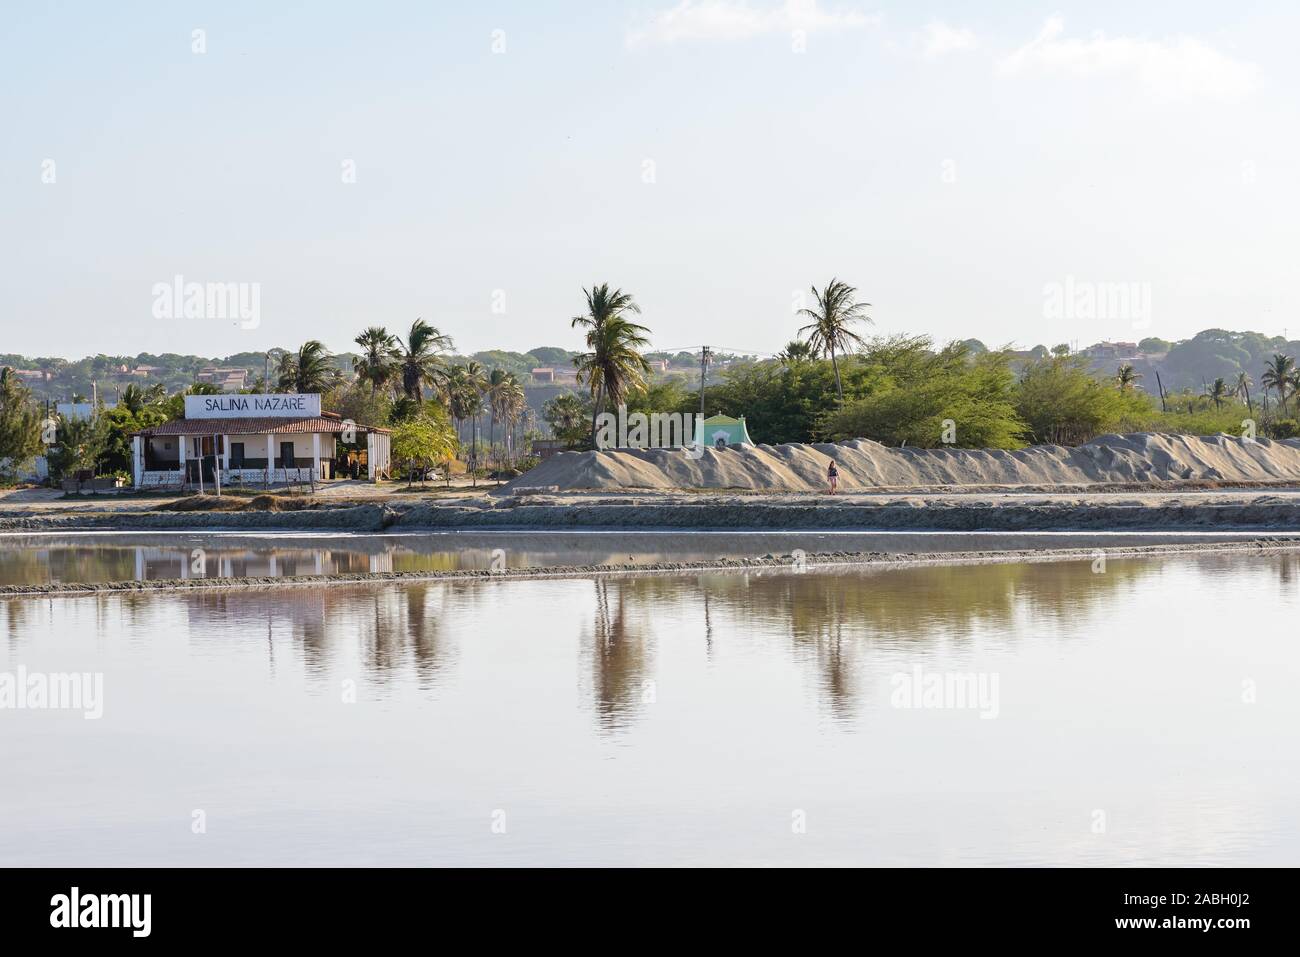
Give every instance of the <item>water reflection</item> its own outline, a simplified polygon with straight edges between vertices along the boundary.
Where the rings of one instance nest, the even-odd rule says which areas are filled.
[[[0,667],[103,672],[106,704],[102,722],[46,712],[0,712],[0,765],[26,770],[0,793],[0,862],[49,865],[295,863],[1177,864],[1287,863],[1300,847],[1294,812],[1300,784],[1294,739],[1300,705],[1285,689],[1300,678],[1300,647],[1290,626],[1300,608],[1300,556],[1273,554],[1111,561],[1096,575],[1089,561],[981,566],[343,585],[0,601]],[[1001,674],[1002,701],[996,722],[969,711],[901,711],[890,702],[890,675],[916,667]],[[200,844],[190,838],[186,808],[205,806],[219,823]],[[511,839],[490,834],[487,813],[508,807]],[[1091,831],[1090,808],[1107,808],[1113,825],[1104,837]],[[808,809],[809,832],[791,840],[790,808]],[[1242,678],[1258,681],[1258,702],[1242,704]]]
[[[788,554],[797,547],[809,553],[843,551],[932,551],[1109,546],[1239,538],[1245,533],[1213,533],[1190,536],[1171,533],[1129,533],[1102,537],[1074,534],[772,532],[768,533],[673,533],[503,532],[432,532],[419,534],[287,533],[120,533],[0,534],[0,585],[235,577],[268,577],[393,572],[484,570],[501,560],[509,568],[556,565],[631,564]]]
[[[586,659],[596,720],[602,730],[613,731],[626,727],[643,706],[653,703],[657,695],[656,686],[650,677],[653,646],[648,622],[641,620],[637,596],[628,579],[597,579],[592,582],[595,600],[594,623],[590,630],[584,630],[581,646]]]
[[[870,691],[861,677],[873,654],[904,649],[957,655],[978,634],[986,644],[1009,646],[1047,634],[1062,620],[1081,620],[1162,572],[1160,561],[1111,560],[1102,575],[1082,560],[1069,562],[895,568],[624,576],[554,582],[480,581],[305,586],[158,595],[105,595],[92,599],[29,599],[0,602],[0,622],[11,645],[17,646],[24,634],[56,621],[62,603],[88,603],[99,619],[120,618],[136,634],[183,632],[205,655],[256,642],[264,650],[269,670],[294,661],[319,690],[351,672],[377,689],[410,679],[426,690],[454,672],[460,646],[475,641],[483,621],[497,622],[507,608],[516,628],[546,642],[567,628],[576,630],[583,692],[602,731],[627,729],[656,697],[655,650],[660,630],[698,631],[700,653],[709,660],[754,640],[783,643],[786,657],[807,673],[824,713],[835,720],[851,720]],[[539,615],[519,595],[550,584],[568,591],[562,608]],[[1276,573],[1284,583],[1294,575],[1299,557],[1277,556]],[[181,621],[160,624],[159,619],[179,612]]]

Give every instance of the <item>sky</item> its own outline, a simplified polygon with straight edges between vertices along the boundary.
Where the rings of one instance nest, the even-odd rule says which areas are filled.
[[[400,332],[419,316],[453,337],[459,352],[581,345],[568,320],[583,308],[583,288],[604,281],[634,294],[656,348],[776,352],[795,335],[809,286],[840,278],[857,287],[879,333],[980,339],[991,345],[1185,338],[1209,326],[1296,335],[1300,289],[1293,278],[1300,228],[1300,64],[1293,51],[1300,9],[1288,2],[837,3],[832,0],[649,0],[645,2],[137,2],[9,4],[0,13],[0,353],[52,356],[178,352],[220,356],[319,339],[338,352],[370,324]],[[245,310],[202,295],[210,284],[239,290]]]

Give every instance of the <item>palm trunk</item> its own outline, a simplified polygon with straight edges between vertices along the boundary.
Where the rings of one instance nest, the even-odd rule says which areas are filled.
[[[840,373],[838,367],[836,353],[833,344],[830,350],[831,358],[836,384],[839,403],[842,407],[843,401],[843,394]]]
[[[594,403],[591,430],[591,440],[594,449],[596,443],[596,437],[597,419],[601,410],[604,396],[604,385],[603,379],[598,388],[595,404]]]

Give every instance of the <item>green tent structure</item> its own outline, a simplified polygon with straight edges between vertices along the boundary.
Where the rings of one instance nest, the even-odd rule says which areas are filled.
[[[747,431],[745,417],[734,418],[718,414],[702,420],[702,429],[705,445],[715,448],[737,445],[752,445],[753,443]]]

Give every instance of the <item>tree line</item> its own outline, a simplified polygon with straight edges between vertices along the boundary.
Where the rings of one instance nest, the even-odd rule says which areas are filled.
[[[1266,436],[1285,438],[1300,434],[1290,409],[1300,388],[1300,371],[1290,353],[1276,352],[1261,371],[1258,391],[1248,371],[1172,392],[1160,382],[1154,395],[1139,385],[1146,374],[1125,363],[1111,376],[1096,375],[1087,359],[1061,347],[1024,356],[1008,349],[990,350],[973,340],[937,345],[927,336],[865,336],[870,306],[850,283],[835,278],[810,290],[809,306],[796,311],[795,337],[772,359],[734,363],[714,382],[695,388],[683,377],[654,380],[648,358],[651,332],[632,293],[604,283],[583,289],[583,307],[568,323],[582,332],[584,350],[571,357],[580,389],[548,401],[542,416],[554,434],[572,448],[592,447],[598,414],[625,405],[631,411],[744,415],[755,440],[768,443],[872,439],[891,445],[1015,448],[1034,443],[1076,444],[1113,430],[1240,434],[1247,418]],[[356,336],[350,378],[319,339],[279,353],[269,382],[256,380],[249,391],[320,392],[324,408],[361,423],[394,428],[394,454],[410,475],[461,461],[471,472],[511,472],[531,464],[519,444],[540,434],[527,426],[528,406],[520,376],[504,368],[488,368],[475,359],[454,359],[452,338],[419,318],[401,335],[373,325]],[[26,384],[8,368],[0,369],[0,468],[10,471],[45,450],[54,475],[89,467],[103,473],[130,471],[130,433],[182,416],[184,395],[221,392],[211,384],[195,383],[170,395],[162,385],[125,387],[116,406],[83,421],[56,421],[53,437]]]

